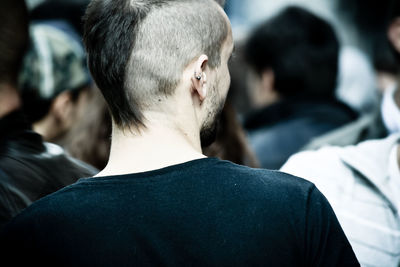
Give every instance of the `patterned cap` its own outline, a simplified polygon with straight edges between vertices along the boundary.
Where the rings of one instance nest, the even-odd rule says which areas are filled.
[[[49,100],[55,97],[64,91],[78,89],[91,83],[91,79],[86,64],[86,58],[82,44],[76,39],[64,31],[50,24],[40,23],[30,25],[31,45],[25,57],[19,78],[19,87],[23,93],[30,92],[42,99]]]

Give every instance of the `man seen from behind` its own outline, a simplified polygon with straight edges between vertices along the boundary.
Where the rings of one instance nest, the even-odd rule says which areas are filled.
[[[254,265],[281,266],[359,266],[355,256],[329,204],[320,192],[309,182],[278,172],[252,169],[213,158],[206,158],[202,153],[201,146],[211,142],[215,134],[217,118],[224,104],[230,82],[229,70],[227,64],[233,49],[232,33],[229,21],[222,8],[213,0],[196,1],[192,0],[93,0],[86,11],[84,40],[88,54],[89,67],[96,83],[105,97],[113,118],[112,146],[108,165],[97,177],[82,179],[75,184],[37,202],[7,226],[1,237],[8,255],[21,250],[29,255],[30,263],[76,266],[158,266],[245,266]]]

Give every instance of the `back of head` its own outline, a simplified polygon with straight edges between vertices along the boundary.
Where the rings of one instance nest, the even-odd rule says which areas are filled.
[[[128,128],[133,127],[137,129],[145,125],[144,110],[157,107],[162,100],[173,94],[175,89],[179,83],[184,70],[196,57],[205,54],[209,57],[208,66],[215,69],[220,63],[220,52],[222,45],[228,34],[228,26],[220,8],[213,0],[196,1],[189,0],[93,0],[86,11],[84,27],[84,41],[88,55],[88,65],[94,79],[106,99],[115,124],[121,128]]]
[[[0,83],[11,83],[15,85],[17,81],[18,73],[29,39],[28,35],[28,12],[24,0],[4,0],[1,2],[0,15]]]
[[[28,118],[31,122],[36,122],[42,119],[49,113],[52,103],[58,96],[64,92],[71,92],[74,96],[78,96],[81,89],[87,87],[92,82],[86,64],[86,58],[82,44],[74,38],[73,30],[68,24],[62,25],[70,31],[67,31],[50,24],[37,22],[30,25],[30,45],[24,58],[18,81],[25,112]]]
[[[257,73],[262,74],[264,70],[271,69],[274,73],[274,89],[282,96],[305,95],[319,97],[332,97],[335,91],[338,68],[338,63],[339,43],[336,35],[331,25],[322,19],[301,8],[295,7],[288,7],[274,17],[261,24],[252,34],[249,39],[245,51],[247,60]]]

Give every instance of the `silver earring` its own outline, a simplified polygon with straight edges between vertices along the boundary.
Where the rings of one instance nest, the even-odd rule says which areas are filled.
[[[199,75],[197,75],[196,71],[195,73],[195,78],[200,81],[202,77],[202,73]]]

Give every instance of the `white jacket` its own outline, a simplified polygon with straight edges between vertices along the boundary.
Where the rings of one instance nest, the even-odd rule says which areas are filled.
[[[288,173],[304,178],[314,183],[330,202],[355,253],[362,266],[400,266],[400,173],[397,161],[397,151],[400,135],[394,135],[382,140],[375,140],[363,142],[356,146],[340,147],[326,147],[316,151],[310,151],[299,153],[291,157],[281,170]]]

